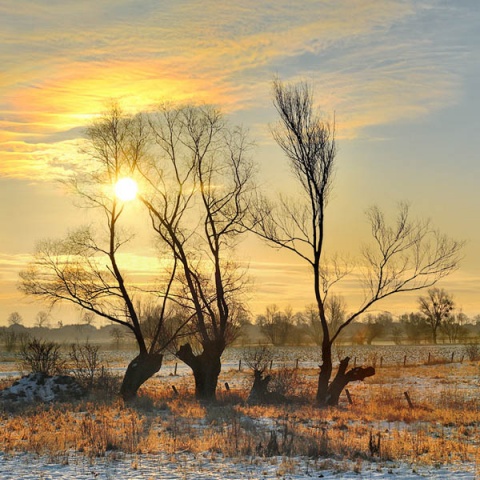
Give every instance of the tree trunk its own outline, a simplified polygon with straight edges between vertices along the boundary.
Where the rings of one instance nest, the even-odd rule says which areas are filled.
[[[374,375],[376,370],[372,367],[357,367],[347,371],[347,369],[350,358],[347,357],[341,361],[337,373],[334,379],[328,387],[328,393],[325,399],[324,405],[333,406],[338,405],[340,395],[347,384],[353,381],[362,381],[366,378]]]
[[[329,384],[332,373],[332,355],[331,346],[329,340],[323,340],[322,347],[322,364],[320,368],[316,398],[317,404],[321,406],[327,404],[328,392]]]
[[[141,353],[131,361],[126,370],[120,390],[120,394],[125,401],[129,401],[135,398],[140,387],[144,383],[156,373],[160,370],[162,364],[163,356],[162,354],[157,354]]]
[[[247,403],[252,404],[277,404],[286,403],[287,399],[284,395],[274,391],[272,392],[268,390],[268,386],[272,378],[270,374],[264,377],[262,372],[258,370],[254,370],[254,382],[248,397]]]
[[[189,366],[192,370],[195,382],[195,396],[197,400],[210,402],[216,400],[216,391],[219,375],[221,371],[221,356],[224,349],[213,343],[203,345],[203,351],[200,355],[195,355],[190,344],[186,344],[180,347],[177,353],[177,357]]]
[[[268,395],[268,385],[271,379],[270,374],[263,378],[263,373],[258,370],[254,370],[254,382],[249,395],[247,403],[251,404],[260,404],[265,403]]]

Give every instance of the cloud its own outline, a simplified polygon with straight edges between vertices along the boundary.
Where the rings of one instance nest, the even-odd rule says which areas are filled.
[[[16,289],[16,286],[18,282],[18,272],[26,266],[31,257],[26,254],[9,254],[0,252],[0,300],[19,298],[21,296]]]
[[[78,140],[50,143],[29,143],[22,141],[11,140],[1,144],[0,151],[2,159],[0,166],[0,176],[4,177],[40,181],[53,181],[61,179],[70,174],[72,170],[78,170],[83,168],[79,151],[79,144]]]
[[[0,57],[5,74],[0,81],[0,142],[20,142],[26,138],[38,147],[20,159],[0,146],[0,154],[9,165],[1,167],[3,174],[11,175],[15,161],[17,175],[36,176],[53,150],[46,139],[71,140],[71,132],[77,132],[104,108],[107,99],[120,98],[126,108],[143,109],[160,99],[217,103],[230,112],[241,110],[247,112],[270,108],[268,85],[275,72],[287,78],[314,78],[322,105],[327,110],[336,112],[341,136],[354,136],[365,127],[414,118],[454,102],[460,85],[458,78],[452,71],[454,52],[443,51],[419,35],[411,37],[414,21],[426,11],[412,2],[382,1],[295,2],[279,1],[255,2],[251,0],[235,4],[195,0],[159,6],[158,2],[94,1],[82,2],[24,1],[20,12],[16,2],[4,2],[0,8],[0,40],[3,46]],[[61,142],[56,149],[57,156],[70,156],[68,143]]]

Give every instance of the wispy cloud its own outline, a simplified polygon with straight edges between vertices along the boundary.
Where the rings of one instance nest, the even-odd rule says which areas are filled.
[[[72,169],[77,169],[82,167],[81,158],[79,155],[79,144],[77,140],[57,142],[51,144],[41,143],[29,143],[22,141],[7,141],[2,144],[0,152],[2,160],[0,166],[0,175],[6,177],[39,181],[47,181],[58,180],[64,178],[71,173]]]
[[[217,103],[229,111],[239,110],[250,111],[269,106],[268,85],[274,72],[285,78],[305,77],[313,79],[317,86],[321,103],[328,111],[336,111],[341,135],[354,136],[364,127],[417,117],[455,100],[459,82],[451,67],[456,52],[446,52],[434,46],[419,33],[414,36],[409,28],[425,10],[412,1],[375,1],[302,2],[272,1],[258,3],[251,0],[236,4],[194,0],[159,6],[155,1],[58,2],[43,1],[4,2],[0,8],[0,40],[3,46],[0,58],[5,73],[0,80],[2,95],[0,102],[0,142],[10,142],[0,150],[8,165],[0,167],[1,175],[36,175],[51,151],[45,145],[45,136],[68,134],[89,122],[102,109],[109,98],[120,98],[126,106],[141,109],[162,98]],[[21,142],[26,137],[38,146],[24,158],[7,154],[11,142]]]

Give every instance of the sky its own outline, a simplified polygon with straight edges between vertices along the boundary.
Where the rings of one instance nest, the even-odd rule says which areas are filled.
[[[118,99],[127,110],[140,111],[161,100],[216,104],[235,122],[246,126],[257,145],[252,155],[258,166],[263,189],[288,193],[292,180],[284,157],[271,138],[269,125],[276,120],[271,98],[271,83],[275,75],[285,81],[305,80],[314,87],[316,103],[329,119],[335,117],[338,145],[336,184],[327,215],[329,246],[355,256],[368,235],[364,212],[373,203],[391,211],[399,201],[409,201],[414,214],[428,219],[444,233],[467,242],[459,270],[439,285],[453,294],[458,308],[468,315],[480,314],[480,190],[477,185],[480,178],[480,98],[478,83],[480,76],[480,4],[475,0],[302,0],[290,0],[227,2],[192,0],[82,0],[3,0],[0,4],[0,290],[0,325],[6,324],[10,312],[18,311],[28,325],[45,306],[24,297],[17,289],[18,273],[30,259],[38,240],[63,236],[68,230],[90,221],[90,212],[80,209],[58,181],[81,166],[78,153],[85,129],[112,99]],[[293,256],[267,248],[256,239],[248,239],[239,247],[238,256],[248,262],[254,287],[250,296],[251,310],[258,314],[270,303],[299,310],[312,301],[309,271]],[[416,295],[399,295],[377,306],[396,315],[416,308]],[[154,247],[144,246],[134,259],[132,275],[146,273],[153,263]],[[358,287],[347,282],[341,291],[353,310],[360,299]],[[79,314],[60,310],[51,313],[54,320],[76,321]]]

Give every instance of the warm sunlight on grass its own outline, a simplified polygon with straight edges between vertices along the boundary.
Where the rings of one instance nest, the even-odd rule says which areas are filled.
[[[191,378],[182,376],[157,377],[141,388],[139,399],[129,406],[113,397],[109,400],[93,393],[88,399],[69,403],[31,407],[13,406],[0,414],[4,435],[0,437],[0,449],[4,452],[33,452],[59,458],[72,449],[91,458],[108,456],[108,452],[153,454],[168,453],[221,454],[231,458],[272,457],[279,454],[294,462],[301,456],[315,459],[320,471],[327,459],[336,460],[336,468],[346,471],[356,468],[358,473],[364,463],[393,466],[393,462],[406,462],[414,467],[450,465],[477,461],[478,422],[480,413],[478,400],[474,393],[478,365],[474,363],[441,365],[404,368],[400,377],[396,368],[383,368],[378,371],[379,383],[352,385],[353,406],[345,403],[339,408],[318,409],[305,399],[314,397],[316,378],[312,370],[302,368],[297,372],[302,380],[290,405],[250,405],[245,402],[251,382],[251,372],[234,369],[222,372],[222,381],[229,380],[232,389],[219,392],[219,402],[214,405],[202,405],[195,400],[192,393],[193,383]],[[409,408],[402,393],[408,388],[416,408]],[[273,452],[269,450],[273,431],[277,433],[278,441]],[[471,386],[457,384],[460,376]],[[170,386],[175,383],[179,394],[174,394]]]
[[[118,198],[123,201],[130,201],[136,198],[138,190],[138,186],[136,181],[129,177],[125,177],[117,181],[115,185],[115,193]]]

